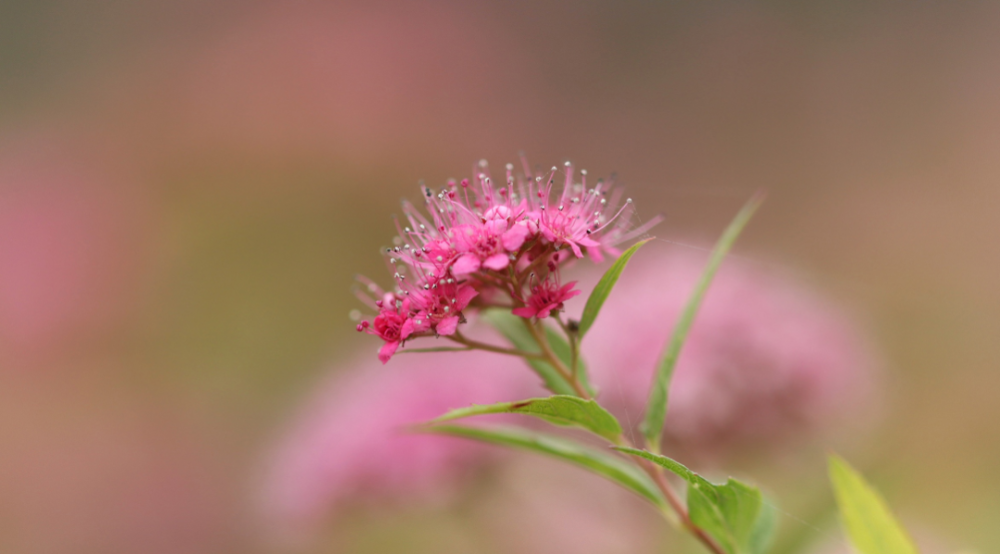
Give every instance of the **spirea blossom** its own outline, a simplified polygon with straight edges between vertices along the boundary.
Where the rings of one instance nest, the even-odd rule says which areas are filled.
[[[563,309],[565,301],[579,294],[572,282],[562,286],[560,276],[562,266],[574,259],[588,257],[599,263],[607,255],[618,255],[616,245],[642,234],[658,222],[658,217],[634,229],[631,222],[634,209],[630,198],[623,201],[621,189],[601,180],[589,187],[586,171],[579,171],[579,182],[572,164],[565,163],[561,187],[555,186],[559,170],[555,167],[545,174],[532,172],[525,161],[520,176],[508,163],[503,183],[492,180],[486,161],[479,162],[473,180],[450,181],[438,190],[422,186],[423,212],[407,201],[403,206],[405,221],[398,225],[395,246],[384,250],[396,284],[392,290],[383,290],[374,282],[363,278],[362,298],[379,314],[358,324],[358,331],[377,336],[384,341],[378,357],[385,364],[408,339],[430,336],[446,336],[462,343],[458,326],[465,321],[467,308],[503,307],[524,318],[546,318]]]
[[[513,364],[511,359],[482,352],[412,355],[385,369],[368,356],[346,364],[317,389],[272,453],[265,484],[264,508],[271,521],[281,527],[305,530],[332,509],[361,498],[391,500],[425,498],[449,489],[497,450],[459,439],[408,432],[407,427],[432,419],[451,409],[475,403],[492,403],[540,394],[536,379]]]
[[[668,440],[708,456],[740,444],[753,444],[756,448],[807,432],[828,429],[869,407],[877,360],[851,319],[799,281],[738,259],[727,259],[712,282],[684,345],[670,387],[665,432]],[[655,368],[666,340],[704,268],[708,253],[646,246],[630,263],[584,342],[583,351],[596,382],[604,392],[600,399],[616,410],[624,424],[642,415]],[[599,274],[582,277],[585,286],[595,283]]]

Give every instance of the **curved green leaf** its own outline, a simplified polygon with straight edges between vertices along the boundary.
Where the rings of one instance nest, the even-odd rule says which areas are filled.
[[[557,395],[552,397],[531,399],[518,402],[509,402],[486,405],[477,405],[453,410],[431,421],[432,424],[471,416],[501,413],[516,413],[534,416],[558,425],[581,427],[616,444],[621,438],[622,429],[616,418],[593,400],[585,400],[575,396]]]
[[[773,518],[773,514],[768,514],[763,508],[763,497],[758,489],[731,478],[723,485],[715,485],[678,462],[664,456],[629,447],[614,447],[619,451],[644,458],[678,475],[688,483],[687,500],[688,512],[692,522],[710,534],[728,554],[755,554],[766,545],[768,521],[761,522],[762,518]]]
[[[666,416],[668,393],[671,378],[682,347],[705,294],[718,268],[740,233],[764,199],[760,193],[752,197],[736,216],[723,233],[712,252],[708,264],[689,299],[677,322],[660,362],[651,388],[644,422],[642,428],[648,444],[652,450],[657,451]]]
[[[829,472],[844,528],[854,547],[863,554],[917,554],[917,550],[908,534],[895,518],[882,496],[866,482],[864,478],[843,459],[832,454],[829,458]]]
[[[602,277],[589,296],[579,323],[578,335],[582,339],[593,324],[601,308],[615,285],[630,259],[637,251],[641,247],[653,239],[646,239],[638,242],[622,253]]]
[[[420,429],[426,432],[467,438],[483,442],[523,449],[543,454],[572,463],[598,474],[642,496],[658,507],[665,508],[666,504],[660,492],[650,478],[634,466],[619,458],[566,439],[510,427],[495,427],[487,428],[445,425],[433,425]]]

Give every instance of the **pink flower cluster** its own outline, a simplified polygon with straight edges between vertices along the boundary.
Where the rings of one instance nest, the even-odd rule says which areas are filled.
[[[426,421],[453,409],[475,403],[486,404],[542,394],[531,373],[512,366],[509,358],[484,352],[426,354],[409,357],[390,368],[377,368],[378,362],[365,356],[341,367],[317,389],[275,449],[269,461],[262,501],[267,518],[285,535],[309,534],[331,509],[361,498],[384,500],[424,499],[451,489],[499,450],[461,439],[408,432],[407,426]]]
[[[707,460],[746,448],[761,450],[809,434],[853,425],[872,414],[877,391],[878,359],[854,321],[838,307],[795,278],[737,259],[726,259],[710,286],[684,345],[670,387],[665,437],[673,447]],[[635,422],[647,402],[649,388],[663,345],[705,267],[708,253],[678,248],[659,248],[654,244],[645,247],[629,264],[582,346],[593,380],[604,392],[600,400],[625,422]],[[580,276],[583,287],[595,284],[599,274]]]
[[[515,175],[513,164],[507,164],[505,183],[493,183],[485,161],[480,162],[475,180],[450,181],[438,191],[422,187],[426,215],[407,202],[403,207],[408,225],[399,227],[395,246],[385,251],[395,282],[394,290],[386,292],[367,279],[363,299],[379,312],[372,322],[361,321],[356,329],[380,337],[385,343],[379,351],[379,359],[385,364],[405,341],[422,336],[456,336],[467,307],[504,307],[525,318],[545,318],[562,309],[565,301],[579,294],[572,283],[560,283],[560,267],[570,260],[587,256],[600,263],[605,254],[618,255],[614,245],[640,235],[659,221],[655,219],[637,228],[631,229],[632,199],[622,200],[621,190],[600,180],[592,187],[587,186],[585,170],[577,183],[573,166],[567,161],[561,190],[554,190],[558,167],[545,174],[532,173],[525,161],[522,175]]]

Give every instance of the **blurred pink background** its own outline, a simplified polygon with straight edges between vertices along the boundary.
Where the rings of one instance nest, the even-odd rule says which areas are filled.
[[[614,3],[501,2],[447,3],[197,2],[44,0],[0,5],[0,453],[0,550],[14,552],[269,552],[290,550],[263,535],[258,499],[269,452],[328,371],[376,347],[355,333],[347,313],[358,306],[348,291],[355,272],[382,278],[378,248],[390,240],[399,197],[417,195],[416,183],[465,176],[476,160],[512,161],[520,149],[542,166],[570,159],[596,176],[616,171],[645,219],[662,211],[668,218],[654,231],[665,251],[710,243],[753,190],[767,189],[768,201],[738,245],[738,255],[766,272],[794,275],[852,316],[884,362],[884,391],[876,420],[835,443],[882,489],[905,521],[948,544],[988,552],[1000,549],[995,514],[1000,513],[1000,443],[993,439],[1000,381],[1000,251],[995,247],[1000,203],[1000,34],[1000,7],[990,3],[734,2]],[[546,544],[529,537],[503,545],[489,539],[529,525],[515,508],[531,501],[540,514],[565,491],[604,485],[532,458],[520,458],[484,477],[456,503],[350,508],[310,550],[448,552],[544,551]],[[783,552],[820,544],[837,531],[824,481],[824,445],[805,440],[776,459],[751,455],[731,461],[728,470],[757,479],[782,503]],[[686,552],[642,509],[579,517],[609,525],[605,552],[639,550],[614,538],[626,528],[653,552],[662,544]],[[555,499],[531,498],[532,482],[553,490]]]

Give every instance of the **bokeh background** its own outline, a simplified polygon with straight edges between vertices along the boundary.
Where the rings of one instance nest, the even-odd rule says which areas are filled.
[[[886,370],[878,417],[844,449],[883,490],[907,523],[945,545],[1000,551],[1000,446],[996,422],[1000,420],[1000,218],[1000,5],[988,2],[484,2],[7,1],[0,3],[0,550],[7,552],[277,552],[286,548],[266,538],[255,503],[266,452],[302,399],[339,362],[376,345],[356,335],[346,314],[358,305],[349,292],[355,272],[382,276],[377,248],[392,238],[390,216],[418,182],[465,176],[480,157],[500,166],[522,150],[543,167],[569,159],[598,176],[617,172],[644,216],[667,214],[655,233],[666,249],[711,241],[753,190],[767,189],[768,201],[739,244],[740,256],[799,275],[855,315],[881,353]],[[463,504],[355,510],[331,525],[344,552],[493,552]],[[810,443],[790,461],[749,468],[781,500],[787,544],[821,543],[837,527],[830,514],[822,447]],[[479,519],[507,494],[528,503],[532,488],[486,486],[462,502],[482,506]],[[521,471],[556,491],[582,493],[571,476],[546,466]],[[636,521],[611,510],[607,519],[629,534]]]

